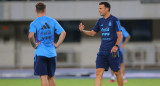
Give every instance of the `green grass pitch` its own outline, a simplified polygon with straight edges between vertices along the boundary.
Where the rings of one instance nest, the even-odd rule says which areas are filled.
[[[0,79],[0,86],[40,86],[40,80],[38,79]],[[95,79],[55,79],[56,81],[56,85],[59,86],[94,86],[94,83]],[[129,81],[123,85],[125,86],[160,86],[160,79],[126,79]],[[104,79],[103,82],[102,86],[118,86],[116,82],[112,83],[108,83],[106,82],[110,79]]]

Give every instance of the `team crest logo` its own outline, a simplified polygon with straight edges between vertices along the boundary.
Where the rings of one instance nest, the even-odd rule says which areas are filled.
[[[112,24],[110,20],[108,25],[111,26]]]

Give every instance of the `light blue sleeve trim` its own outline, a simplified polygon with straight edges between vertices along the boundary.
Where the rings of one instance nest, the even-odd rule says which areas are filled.
[[[121,26],[119,21],[116,21],[118,27],[118,31],[122,31]]]

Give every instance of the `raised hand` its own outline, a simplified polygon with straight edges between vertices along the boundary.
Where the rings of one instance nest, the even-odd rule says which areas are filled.
[[[81,31],[85,30],[84,29],[84,25],[81,23],[80,22],[79,29]]]

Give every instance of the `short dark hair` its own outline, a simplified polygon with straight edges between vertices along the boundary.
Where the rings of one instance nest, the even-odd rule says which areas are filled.
[[[46,7],[46,6],[43,2],[39,2],[36,4],[36,8],[37,12],[44,12],[44,11]]]
[[[104,5],[107,9],[108,7],[110,12],[111,6],[108,2],[100,2],[99,5]]]

